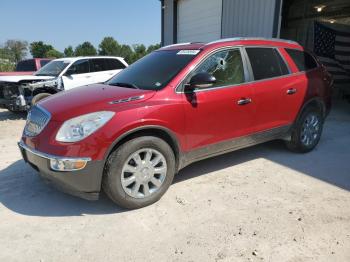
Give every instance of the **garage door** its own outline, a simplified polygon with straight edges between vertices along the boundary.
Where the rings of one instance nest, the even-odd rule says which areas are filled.
[[[206,42],[219,39],[221,38],[221,22],[222,4],[222,0],[178,0],[177,19],[177,43],[186,42]]]

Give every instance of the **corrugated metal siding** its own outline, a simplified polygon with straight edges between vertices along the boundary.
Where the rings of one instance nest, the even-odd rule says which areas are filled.
[[[163,45],[169,45],[174,43],[173,34],[173,26],[174,16],[173,18],[174,10],[174,0],[164,0],[164,3],[162,8],[164,8],[164,24],[163,33],[164,41]]]
[[[222,25],[222,38],[242,36],[263,37],[273,37],[273,30],[275,18],[275,12],[276,0],[223,0],[223,4]]]
[[[206,42],[219,39],[221,36],[221,22],[222,4],[222,0],[179,0],[177,4],[178,8],[177,15],[178,13],[177,22],[177,42],[193,42],[197,41]]]

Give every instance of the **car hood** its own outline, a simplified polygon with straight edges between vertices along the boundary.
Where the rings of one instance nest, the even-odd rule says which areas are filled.
[[[30,75],[34,75],[32,74],[36,72],[34,71],[15,71],[13,72],[0,72],[0,76],[15,76]]]
[[[56,77],[50,76],[44,76],[26,75],[15,75],[17,76],[11,75],[13,76],[0,76],[0,82],[9,82],[16,83],[22,81],[24,81],[29,80],[27,81],[35,80],[39,80],[37,81],[44,80],[53,79]]]
[[[119,107],[135,103],[139,103],[152,97],[157,91],[134,89],[116,86],[112,86],[101,84],[94,84],[76,88],[66,91],[64,91],[49,97],[40,102],[39,105],[43,107],[51,113],[52,120],[61,122],[80,115],[98,111],[118,111]]]

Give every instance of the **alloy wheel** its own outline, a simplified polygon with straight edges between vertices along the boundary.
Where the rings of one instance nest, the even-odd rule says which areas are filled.
[[[165,179],[167,172],[167,167],[166,160],[163,154],[156,150],[151,148],[145,148],[137,151],[130,155],[123,165],[121,180],[122,186],[126,194],[132,197],[137,198],[144,198],[149,196],[153,194],[158,191],[161,187]]]

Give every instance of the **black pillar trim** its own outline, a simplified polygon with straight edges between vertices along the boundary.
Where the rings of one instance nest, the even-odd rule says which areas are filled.
[[[161,4],[161,46],[164,46],[164,0],[160,0]]]
[[[178,16],[177,18],[178,12],[178,5],[177,0],[173,0],[173,44],[176,44],[177,42],[177,24]]]
[[[220,38],[223,38],[223,21],[224,7],[225,1],[223,0],[222,1],[221,16],[221,28],[220,32],[221,30],[220,34]]]
[[[282,0],[275,0],[275,8],[274,13],[273,30],[273,37],[275,37],[275,39],[278,35],[279,21],[281,6],[282,4]]]

